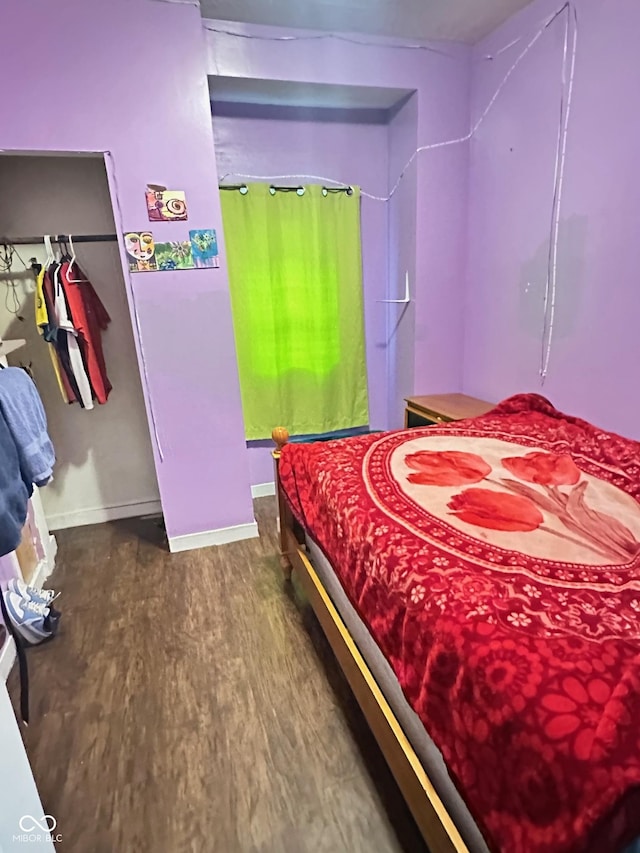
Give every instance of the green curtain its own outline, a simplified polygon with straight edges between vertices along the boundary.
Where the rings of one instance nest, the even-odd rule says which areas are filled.
[[[368,424],[368,404],[364,333],[360,225],[360,193],[356,187],[351,197],[344,192],[330,192],[324,195],[319,185],[306,186],[302,197],[294,191],[271,193],[267,184],[249,184],[245,195],[234,189],[221,192],[223,218],[242,399],[247,440],[267,438],[275,425],[285,425],[292,434],[322,433]]]

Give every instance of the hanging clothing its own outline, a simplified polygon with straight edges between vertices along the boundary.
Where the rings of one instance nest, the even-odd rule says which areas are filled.
[[[58,327],[58,336],[61,332],[67,335],[67,341],[69,360],[74,377],[76,381],[83,407],[87,409],[93,409],[92,391],[78,341],[77,332],[70,317],[66,300],[65,293],[60,280],[60,272],[62,264],[54,264],[53,271],[55,309]]]
[[[91,283],[74,262],[72,270],[68,262],[64,262],[60,267],[59,276],[69,310],[70,316],[78,338],[78,342],[96,400],[101,404],[105,404],[112,387],[106,372],[106,366],[102,347],[101,332],[106,330],[111,318],[99,298]]]
[[[69,402],[78,402],[82,408],[92,409],[94,400],[106,404],[112,386],[107,374],[101,335],[112,320],[91,283],[71,259],[67,257],[62,260],[55,261],[37,276],[35,313],[38,330],[50,345],[50,356],[63,398]]]
[[[43,284],[46,271],[44,267],[42,267],[36,278],[35,316],[36,324],[40,333],[43,334],[44,330],[49,325],[49,317],[44,297]]]
[[[36,387],[25,371],[20,368],[10,367],[0,371],[0,412],[10,432],[17,451],[22,479],[28,484],[44,485],[52,478],[55,459],[53,446],[47,431],[46,414]]]
[[[75,396],[61,367],[59,357],[51,339],[49,317],[44,292],[44,280],[46,272],[44,266],[36,277],[35,318],[38,332],[49,343],[48,350],[51,361],[59,388],[64,401],[68,403],[75,401]]]
[[[8,426],[4,418],[0,412],[0,556],[10,553],[19,545],[28,510],[28,501],[33,489],[32,485],[27,485],[21,475],[18,451]],[[6,373],[7,368],[0,373]]]
[[[58,357],[62,382],[70,402],[77,400],[82,408],[83,404],[75,377],[70,363],[67,338],[67,333],[59,332],[55,307],[55,297],[52,271],[54,264],[45,271],[43,282],[43,293],[49,321],[48,326],[44,327],[43,335],[45,340],[53,346]]]

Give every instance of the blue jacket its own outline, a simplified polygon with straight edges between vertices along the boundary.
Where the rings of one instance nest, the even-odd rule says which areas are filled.
[[[18,452],[10,431],[3,416],[0,413],[0,557],[14,550],[20,542],[22,529],[26,520],[28,501],[33,489],[31,484],[27,485],[21,475]]]
[[[55,457],[53,447],[47,431],[47,422],[41,399],[33,382],[24,370],[20,368],[11,367],[0,370],[0,412],[3,416],[17,449],[22,477],[29,484],[43,485],[51,479]]]

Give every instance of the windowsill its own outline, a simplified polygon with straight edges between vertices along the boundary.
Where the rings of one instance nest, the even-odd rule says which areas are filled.
[[[289,441],[293,443],[301,443],[317,441],[326,441],[366,434],[372,432],[368,425],[347,429],[334,431],[326,433],[297,435],[290,437]],[[265,439],[247,440],[246,444],[248,448],[257,447],[273,447],[273,441],[269,438]]]

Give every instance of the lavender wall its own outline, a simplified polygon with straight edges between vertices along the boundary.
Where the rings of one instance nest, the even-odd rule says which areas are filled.
[[[267,118],[247,117],[214,116],[214,133],[219,174],[237,172],[261,175],[291,173],[309,170],[311,174],[331,176],[343,182],[366,186],[374,193],[384,195],[387,190],[387,126],[379,124],[345,123],[333,120],[335,116],[330,110],[316,111],[317,120],[295,120],[290,110],[283,111],[273,108]],[[375,300],[385,298],[387,282],[387,207],[363,197],[361,205],[361,218],[366,349],[369,390],[370,425],[375,428],[385,428],[387,423],[387,388],[385,346],[385,307]],[[272,444],[252,442],[248,448],[252,485],[273,480]]]
[[[387,426],[394,429],[403,425],[403,398],[412,394],[415,388],[428,387],[421,369],[415,371],[416,341],[416,311],[423,311],[423,293],[417,279],[417,255],[422,249],[422,241],[417,239],[417,226],[418,164],[414,161],[388,204],[389,238],[388,299],[404,299],[406,292],[406,277],[408,273],[411,303],[405,305],[389,303],[385,308],[386,327],[387,383]],[[418,145],[418,97],[415,93],[391,120],[389,127],[389,188],[393,188],[398,176]],[[450,329],[458,329],[459,321],[450,325]]]
[[[563,24],[560,19],[545,33],[510,80],[471,147],[470,178],[469,241],[465,322],[464,390],[494,401],[518,391],[540,391],[559,407],[629,436],[640,438],[640,399],[635,392],[636,370],[640,357],[640,339],[637,329],[640,312],[640,289],[638,285],[640,213],[636,178],[640,128],[635,108],[639,63],[636,34],[640,31],[640,5],[632,0],[603,3],[598,0],[575,0],[579,18],[579,40],[575,85],[568,142],[560,238],[558,290],[555,336],[548,377],[542,389],[538,378],[543,312],[543,296],[550,225],[555,148],[558,120]],[[517,47],[489,63],[481,58],[521,35],[533,34],[540,21],[559,4],[546,0],[534,3],[474,49],[472,113],[478,115],[516,55]]]
[[[409,238],[400,225],[389,232],[395,235],[389,246],[390,270],[388,297],[397,298],[404,290],[404,267],[415,271],[412,282],[414,302],[389,351],[390,368],[397,384],[389,399],[388,425],[400,425],[402,414],[401,397],[404,393],[459,390],[462,376],[462,317],[459,307],[463,292],[466,232],[468,145],[461,145],[422,155],[406,179],[418,189],[413,193],[406,189],[396,205],[387,206],[390,220],[397,216],[404,222],[416,221]],[[392,164],[398,167],[404,152],[414,151],[416,138],[422,144],[463,135],[468,128],[470,49],[450,42],[440,47],[444,53],[386,48],[382,39],[369,46],[360,46],[326,38],[309,41],[274,41],[240,38],[207,31],[209,73],[230,76],[344,85],[393,87],[416,90],[413,122],[399,123],[389,149]],[[249,35],[301,35],[304,31],[211,22],[210,26],[219,26]],[[359,153],[375,167],[374,157],[366,150]],[[388,318],[392,329],[397,314]],[[311,163],[303,171],[312,172]]]
[[[147,180],[186,190],[190,209],[188,227],[221,227],[217,182],[200,17],[196,6],[133,0],[70,0],[58,5],[45,0],[3,0],[3,29],[11,34],[0,52],[0,78],[20,82],[5,88],[0,134],[0,148],[39,151],[109,150],[113,154],[123,225],[127,230],[148,227],[143,190]],[[222,269],[140,274],[131,277],[138,309],[152,401],[165,459],[161,463],[154,443],[158,480],[169,537],[252,522],[252,513],[223,246]],[[187,222],[156,225],[156,235],[173,240],[185,234]],[[32,57],[46,57],[44,64]]]
[[[15,553],[0,555],[0,586],[4,588],[7,581],[17,576],[16,566],[17,560]],[[0,623],[4,622],[0,614]]]

